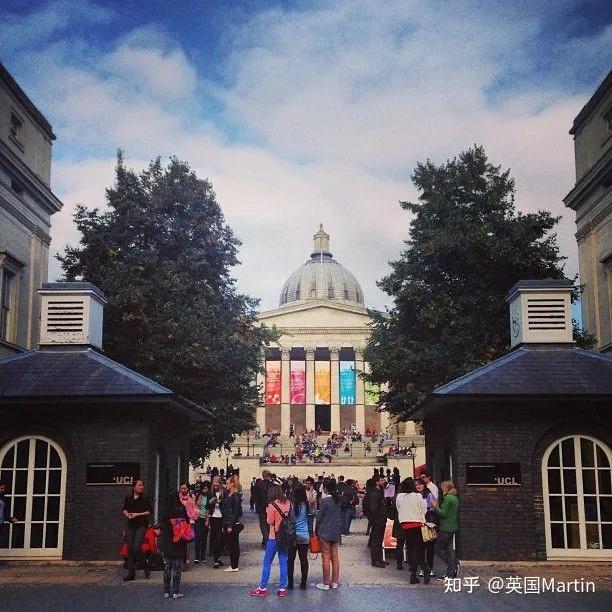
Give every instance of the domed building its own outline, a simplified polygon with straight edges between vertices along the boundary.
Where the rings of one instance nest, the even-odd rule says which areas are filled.
[[[296,432],[319,428],[323,431],[337,431],[354,425],[358,431],[387,429],[389,422],[387,413],[377,411],[378,390],[365,385],[359,374],[368,368],[363,359],[363,353],[370,331],[369,326],[371,319],[364,304],[364,293],[356,277],[332,256],[329,244],[329,237],[321,225],[314,237],[314,247],[309,259],[288,277],[281,291],[278,308],[259,314],[259,321],[269,327],[276,326],[281,335],[276,346],[267,348],[265,370],[259,381],[264,391],[263,403],[257,410],[257,423],[261,430],[278,429],[284,437],[288,435],[292,424]]]

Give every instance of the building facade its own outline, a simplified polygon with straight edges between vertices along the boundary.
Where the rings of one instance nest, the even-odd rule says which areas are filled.
[[[38,290],[47,279],[48,254],[50,242],[51,216],[63,207],[50,189],[51,147],[55,138],[51,126],[4,67],[0,63],[0,357],[37,347],[40,306]]]
[[[187,477],[192,423],[208,417],[203,408],[181,398],[170,390],[105,356],[101,348],[104,294],[91,283],[45,283],[42,290],[41,344],[39,349],[0,359],[0,479],[6,486],[7,511],[17,522],[0,525],[0,559],[115,560],[125,522],[119,510],[135,479],[142,479],[153,508],[151,523],[163,517],[167,499]]]
[[[565,205],[576,211],[577,236],[579,257],[580,281],[584,288],[582,299],[582,315],[584,328],[596,336],[598,349],[603,352],[612,352],[612,72],[610,72],[591,98],[576,117],[570,132],[574,138],[576,175],[576,184],[564,200]]]
[[[267,348],[263,374],[258,381],[264,391],[263,403],[257,410],[257,423],[260,430],[277,429],[284,436],[288,436],[292,424],[296,432],[318,429],[324,432],[332,432],[355,426],[358,431],[375,430],[379,432],[388,428],[389,422],[387,413],[378,409],[378,390],[366,385],[360,375],[368,369],[368,364],[364,362],[363,352],[369,336],[371,319],[365,306],[362,288],[353,274],[333,258],[329,245],[329,236],[321,227],[314,237],[314,247],[309,259],[287,279],[281,291],[279,308],[261,313],[258,318],[260,323],[278,329],[280,337],[276,345]],[[414,433],[414,424],[409,423],[407,433]]]
[[[567,280],[520,281],[509,292],[511,350],[506,355],[435,390],[414,410],[424,421],[427,463],[437,482],[451,477],[458,488],[460,503],[460,521],[456,539],[459,558],[475,560],[612,560],[612,357],[574,347],[570,307],[573,282]]]

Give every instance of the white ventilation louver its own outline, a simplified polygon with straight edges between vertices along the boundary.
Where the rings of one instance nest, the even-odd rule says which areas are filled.
[[[76,282],[72,283],[45,283],[39,292],[41,296],[41,323],[40,346],[64,346],[73,345],[82,346],[89,345],[98,348],[102,348],[102,337],[103,311],[106,300],[103,293],[93,284],[85,282]]]
[[[573,342],[573,329],[571,315],[571,294],[573,287],[573,283],[567,279],[553,280],[533,280],[519,281],[510,291],[507,297],[510,311],[510,330],[511,346],[532,343],[561,343],[565,344]]]

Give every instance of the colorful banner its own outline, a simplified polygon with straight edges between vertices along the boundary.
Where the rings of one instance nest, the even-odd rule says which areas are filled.
[[[365,405],[378,405],[380,398],[380,385],[365,381]]]
[[[306,378],[305,361],[292,361],[290,363],[290,403],[302,405],[306,403]]]
[[[340,361],[340,374],[339,378],[340,392],[340,405],[355,405],[356,387],[356,378],[355,365],[354,361]]]
[[[329,361],[315,361],[315,404],[320,404],[327,405],[331,404],[331,386],[330,382],[331,370]]]
[[[265,405],[279,405],[281,402],[281,361],[266,361],[265,382]]]

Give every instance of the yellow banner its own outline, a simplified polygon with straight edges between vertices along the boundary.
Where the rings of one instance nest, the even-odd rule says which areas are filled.
[[[331,370],[329,361],[315,361],[315,404],[331,404]]]

